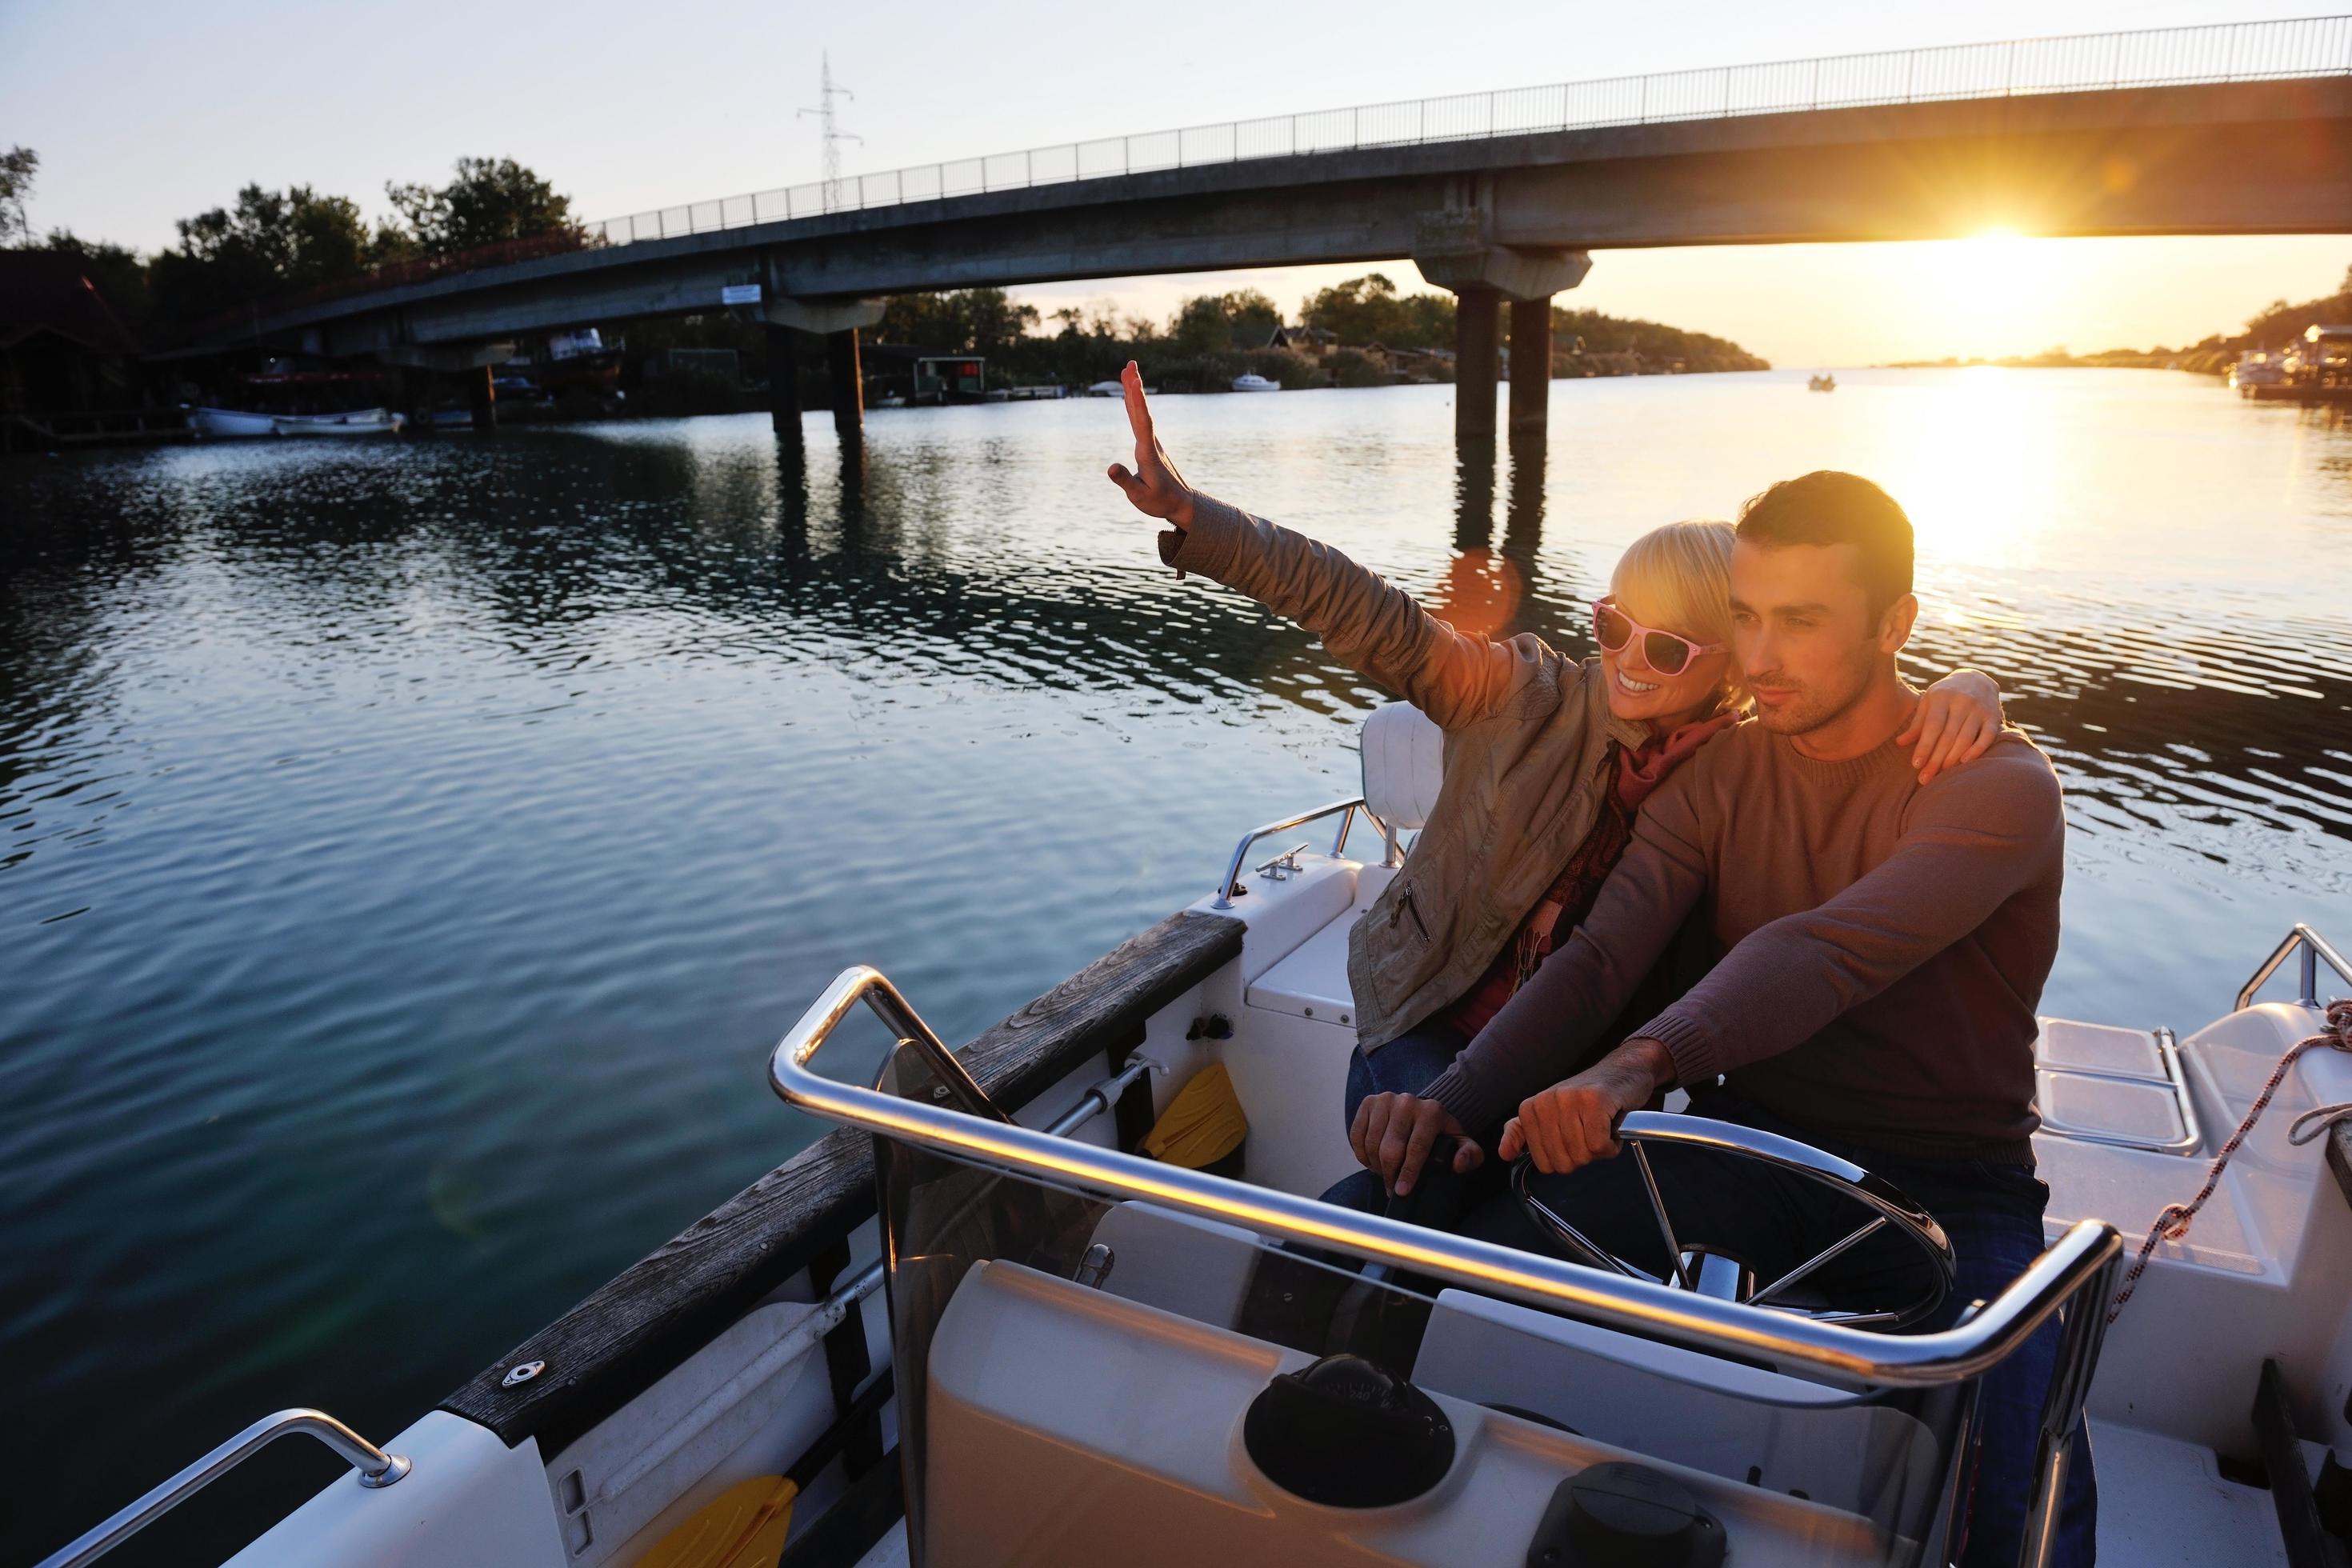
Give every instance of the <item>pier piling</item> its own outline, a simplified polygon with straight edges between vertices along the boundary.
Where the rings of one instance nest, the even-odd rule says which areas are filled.
[[[1513,300],[1510,312],[1509,436],[1515,445],[1541,444],[1546,432],[1552,353],[1551,297],[1548,296]]]
[[[1496,427],[1496,389],[1498,357],[1498,296],[1485,289],[1465,289],[1458,293],[1455,316],[1456,345],[1455,433],[1458,441],[1493,442]]]
[[[772,397],[772,427],[777,435],[799,436],[802,413],[796,335],[795,330],[771,322],[765,326],[765,343]]]
[[[826,339],[828,374],[833,417],[837,435],[845,445],[862,443],[862,380],[860,371],[857,331],[854,328],[829,333]]]
[[[466,372],[473,427],[478,432],[488,433],[495,430],[497,426],[495,397],[494,370],[489,364],[485,364]]]

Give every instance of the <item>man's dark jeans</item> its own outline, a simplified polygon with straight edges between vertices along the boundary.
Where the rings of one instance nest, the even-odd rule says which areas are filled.
[[[1941,1309],[1918,1331],[1948,1328],[1972,1300],[1992,1298],[2042,1250],[2042,1215],[2049,1193],[2030,1168],[1980,1162],[1905,1159],[1831,1139],[1773,1116],[1711,1085],[1694,1095],[1691,1113],[1761,1128],[1811,1144],[1879,1174],[1928,1209],[1944,1227],[1957,1256],[1956,1279]],[[1680,1239],[1713,1243],[1748,1260],[1764,1279],[1796,1265],[1863,1223],[1868,1213],[1822,1186],[1754,1162],[1662,1146],[1652,1150],[1652,1163]],[[2011,1568],[2021,1544],[2043,1394],[2054,1367],[2059,1335],[2053,1321],[1987,1378],[1979,1407],[1979,1442],[1961,1568]],[[1617,1158],[1562,1177],[1537,1177],[1534,1190],[1591,1238],[1638,1266],[1663,1273],[1667,1262],[1637,1166]],[[1834,1300],[1857,1307],[1902,1305],[1917,1296],[1928,1275],[1908,1241],[1882,1233],[1822,1269],[1813,1279]],[[1350,1065],[1347,1114],[1372,1092],[1418,1092],[1459,1052],[1459,1037],[1446,1031],[1417,1031]],[[2084,1568],[2094,1562],[2096,1498],[2087,1439],[2077,1434],[2053,1562],[2061,1568]],[[1506,1191],[1485,1196],[1459,1228],[1485,1238],[1535,1251],[1555,1252]],[[1360,1171],[1329,1190],[1325,1199],[1377,1214],[1386,1198],[1376,1175]]]

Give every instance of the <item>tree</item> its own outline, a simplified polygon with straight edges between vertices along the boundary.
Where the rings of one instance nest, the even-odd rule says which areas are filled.
[[[405,223],[418,250],[428,256],[446,256],[509,240],[560,233],[585,239],[582,228],[572,214],[570,198],[556,192],[551,183],[513,160],[460,157],[455,164],[455,178],[444,187],[391,183],[386,187],[388,198]]]
[[[1319,291],[1301,303],[1302,322],[1332,332],[1342,344],[1363,345],[1378,342],[1388,348],[1425,349],[1450,345],[1453,337],[1454,311],[1453,297],[1436,292],[1399,296],[1392,279],[1377,271]]]
[[[148,268],[135,251],[110,242],[83,240],[67,229],[55,229],[38,246],[39,249],[73,257],[115,313],[134,334],[143,336],[152,314]]]
[[[1264,348],[1280,321],[1280,313],[1270,299],[1258,290],[1251,289],[1185,299],[1171,323],[1170,336],[1175,347],[1187,353],[1201,354]]]
[[[321,195],[301,184],[278,193],[250,184],[239,191],[235,204],[176,221],[181,245],[158,254],[151,265],[151,278],[159,306],[184,325],[240,304],[300,290],[358,275],[375,264],[374,246],[355,203],[347,197]]]
[[[30,232],[26,206],[39,163],[37,152],[18,145],[0,156],[0,245],[30,240]]]
[[[968,353],[998,357],[1022,342],[1041,320],[1034,305],[1013,302],[1002,289],[983,288],[948,292],[897,295],[887,300],[877,337],[881,341],[948,353]]]

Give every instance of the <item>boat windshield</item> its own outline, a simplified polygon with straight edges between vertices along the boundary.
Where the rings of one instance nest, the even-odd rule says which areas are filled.
[[[1324,1255],[1150,1202],[1117,1199],[887,1140],[878,1140],[904,1474],[914,1560],[923,1563],[1259,1561],[1349,1562],[1581,1561],[1572,1547],[1541,1559],[1538,1538],[1591,1542],[1616,1530],[1679,1531],[1699,1564],[1733,1544],[1739,1563],[1910,1563],[1947,1560],[1948,1504],[1973,1398],[1972,1385],[1878,1393],[1834,1387]],[[940,1104],[956,1097],[908,1049],[883,1074],[883,1088]]]

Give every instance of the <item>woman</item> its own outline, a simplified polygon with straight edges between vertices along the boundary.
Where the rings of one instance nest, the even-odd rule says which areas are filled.
[[[1577,662],[1529,633],[1501,641],[1465,635],[1430,616],[1409,595],[1332,549],[1192,490],[1157,442],[1135,364],[1122,374],[1137,466],[1111,465],[1108,475],[1139,510],[1172,525],[1158,542],[1164,563],[1232,586],[1318,635],[1334,658],[1419,707],[1445,731],[1440,796],[1404,865],[1350,931],[1349,968],[1360,1036],[1347,1086],[1350,1145],[1366,1168],[1325,1196],[1378,1211],[1390,1190],[1403,1196],[1434,1136],[1464,1133],[1419,1094],[1583,917],[1626,845],[1641,800],[1698,747],[1737,721],[1744,703],[1729,650],[1730,524],[1685,521],[1653,531],[1628,549],[1594,615],[1600,657]],[[1961,670],[1924,692],[1905,735],[1922,781],[1982,754],[2000,727],[1999,691],[1987,676]]]

